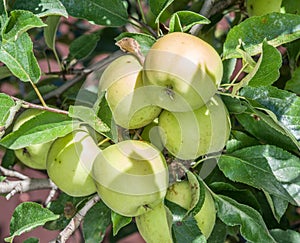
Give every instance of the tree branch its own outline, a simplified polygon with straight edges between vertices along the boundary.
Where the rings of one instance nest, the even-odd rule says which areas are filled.
[[[84,207],[80,209],[65,228],[64,230],[60,232],[60,233],[56,239],[50,242],[51,243],[65,243],[80,225],[86,214],[96,203],[100,201],[100,199],[98,195],[96,194],[86,203]]]
[[[209,18],[214,15],[223,11],[230,6],[242,0],[206,0],[203,5],[199,13],[204,16],[208,18]],[[203,26],[202,24],[198,24],[198,25],[193,26],[190,32],[193,35],[198,36]]]
[[[56,113],[68,115],[68,111],[58,109],[46,106],[39,105],[25,101],[13,96],[10,96],[13,100],[18,101],[20,101],[21,102],[23,106],[30,108],[32,108],[42,110],[46,110],[51,112],[55,112]]]
[[[89,74],[95,71],[97,71],[105,68],[114,60],[125,53],[121,52],[123,51],[117,51],[102,60],[87,67],[82,70],[81,74],[75,77],[71,80],[69,80],[62,85],[56,89],[48,93],[43,96],[44,100],[48,100],[54,97],[58,97],[64,92],[71,87],[82,80],[83,79]],[[33,103],[37,103],[40,101],[38,100],[34,100]]]

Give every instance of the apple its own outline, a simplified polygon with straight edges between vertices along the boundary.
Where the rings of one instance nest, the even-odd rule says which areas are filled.
[[[221,81],[223,73],[223,67],[221,59],[219,55],[213,47],[199,38],[186,33],[177,32],[173,32],[162,37],[153,44],[145,58],[143,74],[143,80],[144,84],[149,86],[149,95],[152,103],[170,111],[179,112],[190,111],[201,107],[216,93]],[[152,88],[154,92],[150,92]]]
[[[135,217],[135,221],[140,234],[147,243],[156,243],[160,242],[167,243],[173,243],[172,236],[172,230],[171,232],[172,224],[172,214],[170,210],[165,206],[163,201],[153,209],[139,216]]]
[[[99,91],[102,92],[106,90],[106,98],[113,115],[113,117],[117,125],[129,129],[133,129],[140,128],[150,123],[158,116],[162,109],[150,103],[147,96],[142,92],[144,92],[141,72],[142,68],[137,58],[132,55],[125,55],[118,58],[107,67],[101,77],[99,84]]]
[[[141,132],[141,137],[143,140],[144,141],[148,142],[155,146],[155,147],[161,151],[163,150],[164,146],[164,141],[162,141],[160,134],[159,136],[160,130],[159,132],[160,128],[158,125],[158,121],[156,118],[154,121],[144,127],[142,133]]]
[[[167,150],[173,155],[178,158],[186,160],[192,160],[198,157],[210,153],[220,152],[224,147],[229,137],[230,128],[231,128],[228,112],[223,102],[219,96],[215,94],[207,103],[207,104],[196,110],[187,112],[172,112],[165,110],[160,114],[159,119],[160,134]]]
[[[57,186],[60,189],[67,194],[75,197],[86,196],[96,192],[96,187],[92,177],[90,174],[93,164],[97,156],[101,151],[98,147],[93,138],[86,130],[76,130],[71,133],[54,141],[49,151],[47,159],[47,172],[49,177]]]
[[[165,159],[160,152],[153,146],[147,142],[135,140],[126,140],[110,146],[103,150],[98,156],[93,166],[92,174],[96,184],[98,194],[105,204],[113,210],[121,215],[131,217],[137,216],[147,212],[152,209],[162,201],[166,193],[168,185],[168,171]]]
[[[282,0],[246,0],[246,9],[249,16],[259,16],[264,15],[268,13],[276,12],[280,12],[281,4],[282,4]]]
[[[210,235],[214,227],[216,218],[216,211],[213,199],[209,191],[205,188],[205,197],[204,202],[200,210],[194,217],[200,230],[207,239]],[[167,189],[166,199],[178,205],[187,210],[189,210],[191,206],[192,200],[192,193],[191,184],[187,181],[182,181],[174,184]]]
[[[49,149],[52,143],[52,141],[44,143],[31,145],[26,147],[15,150],[14,152],[16,156],[22,163],[31,168],[38,169],[42,169],[40,170],[46,169],[46,160]],[[40,110],[36,109],[28,109],[21,113],[21,114],[16,120],[13,127],[13,131],[15,131],[19,129],[23,124],[33,118],[37,115],[45,111]]]

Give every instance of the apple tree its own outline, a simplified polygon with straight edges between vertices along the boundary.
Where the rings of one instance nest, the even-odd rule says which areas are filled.
[[[48,191],[45,199],[38,202],[29,199],[14,206],[13,214],[4,226],[10,231],[1,236],[5,242],[14,242],[38,227],[58,232],[52,242],[72,242],[70,237],[79,231],[79,242],[118,242],[135,233],[148,243],[228,242],[233,243],[245,242],[300,243],[300,21],[300,2],[292,0],[74,0],[31,0],[2,0],[0,4],[0,159],[0,185],[1,203],[8,203],[20,193]],[[46,242],[32,235],[23,242]],[[34,171],[39,171],[43,178],[35,178]]]

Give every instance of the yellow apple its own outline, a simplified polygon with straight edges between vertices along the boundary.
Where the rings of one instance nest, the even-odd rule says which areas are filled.
[[[92,177],[90,174],[93,164],[98,155],[101,151],[97,146],[94,140],[86,130],[76,130],[75,131],[63,137],[56,139],[51,146],[47,159],[47,170],[49,177],[57,186],[60,189],[69,195],[76,197],[81,196],[86,196],[96,192],[96,187]]]
[[[143,83],[141,77],[141,73],[142,67],[136,57],[132,55],[124,55],[115,60],[107,67],[102,76],[99,83],[99,91],[106,91],[106,98],[113,115],[116,124],[127,129],[133,129],[140,128],[150,123],[158,116],[161,111],[159,107],[151,104],[147,95],[144,95]]]
[[[124,216],[132,217],[140,215],[152,209],[162,201],[165,195],[168,184],[168,171],[166,162],[159,150],[147,142],[134,140],[126,140],[110,146],[103,150],[98,156],[93,167],[92,174],[96,184],[98,193],[103,202],[114,211]]]
[[[196,110],[187,112],[172,112],[164,110],[159,117],[159,124],[162,140],[165,141],[165,146],[168,151],[176,157],[184,160],[194,159],[205,154],[218,152],[223,149],[229,137],[230,129],[231,127],[228,112],[224,104],[219,96],[216,95],[207,102],[207,104]]]
[[[216,218],[216,211],[214,201],[209,191],[205,188],[205,199],[203,204],[200,210],[194,217],[200,230],[207,239],[210,235],[214,227]],[[187,181],[182,181],[174,184],[167,189],[166,199],[178,205],[187,210],[191,209],[192,197],[192,191],[190,183]]]
[[[17,158],[24,164],[29,167],[36,169],[46,169],[46,160],[49,149],[52,143],[52,141],[44,143],[31,145],[26,147],[15,150],[14,152]],[[21,113],[21,114],[16,120],[14,125],[13,130],[14,131],[18,130],[23,124],[36,116],[44,111],[36,109],[28,109]]]
[[[213,47],[199,38],[186,33],[174,32],[161,37],[151,48],[145,58],[143,76],[143,80],[144,84],[150,86],[155,92],[150,96],[153,104],[156,104],[166,110],[177,112],[190,111],[201,107],[216,93],[221,81],[223,73],[223,67],[221,59],[219,55]]]

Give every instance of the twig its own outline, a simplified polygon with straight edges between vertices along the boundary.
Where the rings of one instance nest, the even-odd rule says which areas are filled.
[[[199,13],[204,16],[208,18],[222,11],[232,5],[240,1],[241,0],[206,0],[203,5]],[[190,32],[193,35],[198,36],[203,26],[202,24],[198,24],[198,25],[193,26]]]
[[[50,243],[54,243],[58,242],[61,243],[65,243],[80,225],[86,214],[96,203],[100,201],[100,199],[98,195],[97,194],[91,198],[85,205],[84,207],[80,209],[65,228],[64,230],[60,232],[60,233],[56,239],[50,242]]]
[[[15,171],[7,169],[1,166],[0,167],[0,171],[4,176],[17,178],[22,180],[29,179],[29,177],[20,173],[20,172]]]
[[[81,73],[81,74],[75,77],[71,80],[68,80],[67,82],[56,89],[48,93],[43,96],[44,100],[48,100],[54,97],[59,97],[61,94],[74,85],[78,82],[79,82],[83,79],[89,74],[94,71],[100,70],[106,67],[110,63],[118,57],[124,54],[122,51],[116,51],[107,57],[96,63],[92,64],[88,67],[84,68]],[[38,103],[39,101],[40,100],[35,100],[31,102],[34,103]]]
[[[56,189],[56,187],[53,182],[49,179],[45,178],[42,179],[38,178],[27,178],[27,179],[16,181],[12,181],[6,180],[2,182],[0,182],[0,194],[7,194],[6,199],[8,200],[16,194],[34,190],[49,189]]]
[[[22,102],[23,105],[29,108],[33,108],[42,110],[46,110],[48,111],[57,113],[62,114],[68,115],[68,111],[66,111],[50,107],[46,106],[43,106],[35,104],[25,101],[13,96],[10,96],[13,100]]]

